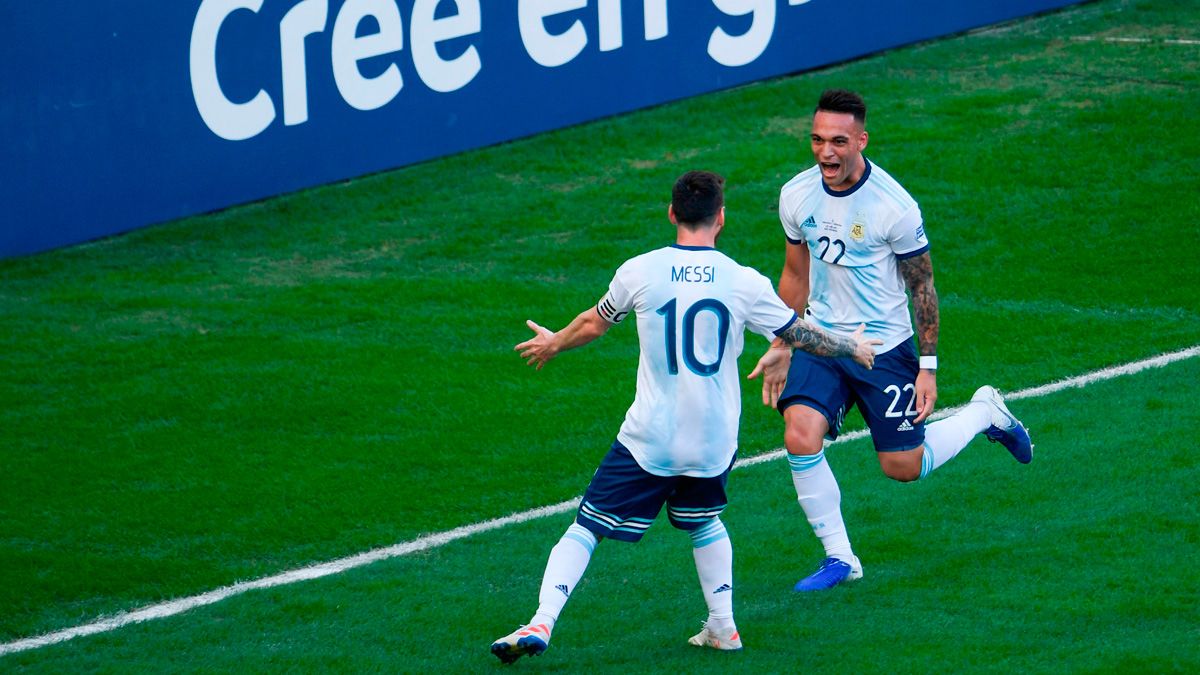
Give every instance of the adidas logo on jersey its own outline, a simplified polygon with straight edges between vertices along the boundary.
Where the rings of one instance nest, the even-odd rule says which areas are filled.
[[[816,228],[816,223],[813,217],[811,215],[802,223],[802,227],[809,228]]]
[[[914,428],[912,424],[906,419],[904,419],[901,424],[897,427],[897,431],[901,432],[908,431],[912,431]]]
[[[728,592],[732,590],[732,587],[728,584],[723,584],[719,587],[713,591],[713,594],[718,594],[724,592]]]

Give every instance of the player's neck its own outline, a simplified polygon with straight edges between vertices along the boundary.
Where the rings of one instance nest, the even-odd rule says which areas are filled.
[[[692,230],[682,226],[677,226],[677,234],[676,245],[680,246],[697,247],[704,247],[715,248],[718,235],[721,230],[717,227],[705,227]]]
[[[827,184],[830,190],[837,192],[844,192],[856,186],[866,172],[866,160],[860,153],[856,158],[854,169],[847,175],[845,179],[836,185],[831,185]]]
[[[725,228],[725,220],[723,216],[717,221],[707,227],[698,227],[694,229],[680,225],[676,222],[676,246],[706,246],[714,250],[716,246],[716,239],[720,238],[721,230]]]

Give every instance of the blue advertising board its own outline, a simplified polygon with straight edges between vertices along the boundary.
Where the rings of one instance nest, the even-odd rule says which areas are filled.
[[[1078,2],[1074,0],[461,0],[99,0],[86,2],[45,1],[0,3],[0,149],[0,256],[27,254],[278,194],[403,165],[773,76],[820,67],[877,51]]]

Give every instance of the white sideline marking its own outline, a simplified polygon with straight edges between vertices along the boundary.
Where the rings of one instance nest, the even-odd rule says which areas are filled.
[[[0,645],[0,655],[35,649],[82,636],[111,631],[135,623],[169,617],[252,590],[269,588],[341,573],[364,565],[437,547],[476,534],[573,510],[581,501],[577,498],[554,505],[541,507],[507,516],[422,537],[415,540],[297,569],[252,581],[240,582],[198,595],[174,600],[115,615],[87,624],[35,637],[23,639]]]
[[[580,502],[578,498],[422,537],[415,540],[297,569],[252,581],[240,582],[198,595],[182,598],[103,618],[91,623],[0,645],[0,656],[40,648],[79,637],[111,631],[131,624],[174,616],[198,607],[209,605],[252,590],[276,587],[337,574],[376,562],[437,547],[477,534],[574,510]],[[1008,394],[1005,400],[1017,400],[1043,396],[1070,388],[1081,388],[1099,382],[1163,366],[1200,355],[1200,344],[1186,349]],[[785,452],[782,448],[737,463],[734,469],[752,466],[780,458]],[[840,436],[835,444],[866,437],[868,430],[858,430]],[[952,414],[962,407],[939,410],[930,419],[939,419]]]
[[[1189,45],[1200,45],[1200,40],[1184,39],[1167,39],[1145,38],[1115,37],[1077,36],[1073,36],[1069,39],[1076,41],[1119,43],[1154,44]]]
[[[1200,345],[1143,360],[1100,370],[1095,372],[1015,392],[1004,394],[1005,401],[1010,401],[1043,396],[1071,388],[1080,388],[1102,381],[1132,374],[1151,368],[1159,368],[1174,362],[1200,356]],[[737,467],[749,466],[774,460],[783,456],[786,451],[782,448],[738,462]],[[869,435],[869,430],[861,429],[839,436],[835,443],[858,439]],[[939,410],[930,416],[929,421],[941,419],[957,412],[965,406],[959,406]]]

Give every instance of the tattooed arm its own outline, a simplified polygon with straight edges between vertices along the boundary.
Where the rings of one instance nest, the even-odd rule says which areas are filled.
[[[939,330],[939,315],[938,298],[934,283],[931,258],[928,251],[923,254],[899,261],[899,269],[912,300],[915,324],[917,331],[920,354],[928,356],[936,355]]]
[[[904,280],[912,302],[920,356],[936,356],[940,324],[939,319],[938,297],[934,284],[931,258],[928,251],[920,255],[898,261],[900,274]],[[917,408],[919,413],[913,422],[921,422],[933,412],[937,396],[935,371],[922,369],[918,373],[915,386]]]
[[[605,334],[612,324],[602,318],[594,306],[580,314],[567,326],[555,333],[530,320],[526,322],[528,327],[536,333],[534,337],[515,346],[514,350],[519,351],[521,357],[527,361],[527,365],[535,365],[539,370],[560,352],[584,345]]]
[[[833,357],[851,357],[867,368],[872,368],[874,356],[873,344],[883,344],[878,340],[865,340],[862,336],[865,327],[861,325],[852,337],[839,337],[828,333],[798,318],[779,335],[780,339],[793,346],[818,356]]]
[[[860,325],[852,336],[845,338],[834,336],[798,318],[781,333],[775,342],[784,342],[782,348],[774,343],[760,359],[748,377],[752,380],[763,374],[763,387],[762,398],[764,405],[776,406],[786,381],[786,375],[791,356],[791,345],[820,356],[833,357],[849,356],[868,369],[873,367],[875,345],[883,344],[880,340],[863,338],[865,325]]]

